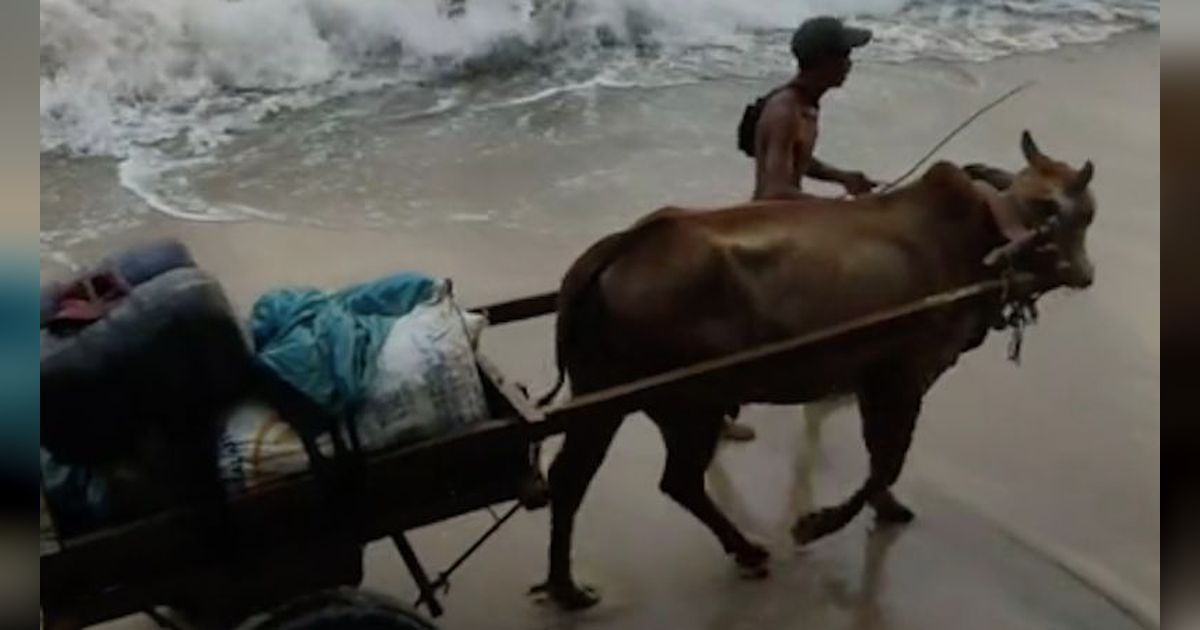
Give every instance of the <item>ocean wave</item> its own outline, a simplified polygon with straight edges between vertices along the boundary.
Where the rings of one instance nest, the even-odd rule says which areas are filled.
[[[869,59],[898,62],[918,58],[981,61],[1017,52],[1046,50],[1065,44],[1099,41],[1125,30],[1158,26],[1158,0],[805,0],[795,3],[755,0],[362,0],[349,3],[338,0],[42,0],[41,5],[41,146],[44,151],[124,157],[169,141],[183,147],[184,154],[199,155],[281,112],[310,107],[338,97],[385,88],[435,89],[480,79],[495,81],[521,71],[546,77],[547,88],[529,99],[585,86],[666,85],[722,76],[761,76],[786,71],[790,66],[786,43],[790,29],[807,16],[826,11],[850,16],[876,30],[876,42],[863,53]]]

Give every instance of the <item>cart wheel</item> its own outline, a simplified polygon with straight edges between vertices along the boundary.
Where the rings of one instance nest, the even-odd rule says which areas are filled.
[[[267,612],[255,615],[236,628],[239,630],[437,630],[436,626],[409,607],[384,596],[350,588],[340,588],[302,597]]]

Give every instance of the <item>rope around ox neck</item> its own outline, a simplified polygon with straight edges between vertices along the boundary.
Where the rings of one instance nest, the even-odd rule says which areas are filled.
[[[1035,303],[1042,295],[1036,291],[1023,294],[1014,294],[1011,290],[1011,284],[1016,272],[1009,257],[1008,264],[1001,277],[1003,283],[1000,310],[997,321],[993,328],[999,330],[1009,329],[1011,333],[1008,346],[1008,359],[1019,366],[1023,344],[1025,328],[1037,322],[1039,314]]]

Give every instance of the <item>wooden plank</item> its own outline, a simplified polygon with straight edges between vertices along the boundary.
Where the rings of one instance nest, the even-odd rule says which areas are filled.
[[[127,579],[88,562],[97,561],[69,554],[63,557],[69,564],[57,567],[56,571],[73,571],[83,575],[73,584],[43,571],[44,587],[53,584],[55,588],[43,588],[43,608],[57,615],[68,615],[89,625],[139,612],[150,606],[167,602],[183,593],[193,594],[202,587],[206,593],[212,588],[200,575],[222,579],[227,573],[224,557],[185,535],[180,537],[186,546],[162,548],[151,538],[147,547],[161,551],[152,565],[146,558],[130,558],[134,569]],[[264,551],[267,555],[251,561],[255,566],[269,565],[271,571],[288,572],[289,563],[307,558],[313,548],[328,548],[367,539],[372,540],[384,538],[397,531],[404,531],[512,500],[520,488],[514,479],[499,479],[488,485],[470,488],[415,507],[398,505],[394,508],[378,510],[359,527],[349,527],[321,532],[319,536],[289,536],[287,529],[306,517],[302,515],[282,515],[274,521],[276,537]],[[122,537],[118,550],[130,552],[132,547],[138,541]],[[132,535],[159,536],[158,532],[139,532]],[[174,528],[168,531],[190,534],[194,532]]]
[[[818,351],[820,344],[849,342],[851,335],[870,335],[886,324],[896,324],[908,318],[990,293],[1003,290],[1017,292],[1044,291],[1054,285],[1030,274],[1019,274],[1009,281],[991,280],[940,293],[906,304],[803,335],[771,343],[723,357],[675,369],[635,381],[576,397],[555,408],[543,412],[543,419],[531,425],[532,439],[539,440],[565,431],[569,424],[590,417],[610,417],[643,409],[649,403],[676,395],[686,388],[699,388],[708,383],[718,383],[737,376],[746,377],[772,363],[789,359],[804,353]]]
[[[558,294],[556,291],[534,295],[475,308],[468,310],[484,315],[491,326],[529,319],[554,313],[557,309],[557,298]]]
[[[471,492],[456,480],[479,482],[507,472],[515,475],[527,448],[526,433],[517,421],[487,421],[452,436],[368,458],[363,486],[352,501],[337,502],[339,510],[355,509],[362,520],[352,533],[371,539],[438,520],[483,506],[460,504]],[[140,572],[205,556],[205,541],[199,540],[193,524],[201,513],[191,508],[154,516],[137,522],[64,541],[64,551],[43,557],[41,565],[44,586],[52,587],[57,581],[72,582],[71,575],[78,572],[103,573],[115,579],[136,577]],[[322,529],[335,527],[337,519],[314,519],[332,507],[324,485],[310,473],[286,479],[230,502],[230,517],[241,544],[253,544],[260,540],[272,545],[289,537],[319,536]],[[510,452],[510,469],[455,475],[467,466],[496,461],[498,453]],[[441,489],[456,492],[445,505],[429,500]],[[280,527],[280,518],[289,520],[287,527]],[[509,485],[514,489],[520,486],[515,479]]]
[[[485,421],[449,435],[402,448],[368,454],[361,486],[349,497],[339,501],[311,472],[283,478],[229,502],[230,519],[239,545],[303,553],[306,545],[369,541],[518,498],[531,470],[526,420],[513,405],[525,399],[506,384],[497,383],[495,367],[487,361],[481,372],[492,411],[508,418]],[[64,541],[59,551],[42,553],[41,574],[45,605],[69,608],[92,620],[136,612],[202,567],[218,564],[225,559],[193,525],[201,513],[195,508],[176,510]],[[101,601],[106,602],[100,609],[88,612]]]
[[[481,353],[477,353],[476,359],[481,371],[487,375],[507,404],[511,406],[518,416],[526,422],[532,422],[541,419],[542,415],[533,405],[524,391],[518,388],[514,382],[509,381],[492,361]]]

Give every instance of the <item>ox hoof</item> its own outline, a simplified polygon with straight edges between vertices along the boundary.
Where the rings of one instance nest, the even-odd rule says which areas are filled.
[[[899,525],[911,523],[915,518],[915,513],[910,509],[901,503],[889,494],[884,498],[876,502],[872,506],[875,512],[877,522],[883,524],[894,524]]]
[[[846,524],[846,520],[842,518],[838,510],[834,508],[825,508],[805,515],[798,519],[791,531],[794,541],[799,545],[806,545],[840,529]]]
[[[535,586],[530,589],[530,594],[537,594],[544,593],[549,595],[550,599],[563,610],[576,611],[587,609],[597,604],[601,599],[597,591],[593,587],[577,585],[572,582],[558,584],[550,582],[546,582]]]
[[[771,555],[764,547],[748,542],[745,548],[733,554],[736,563],[741,576],[748,579],[761,579],[769,576],[768,562]]]

